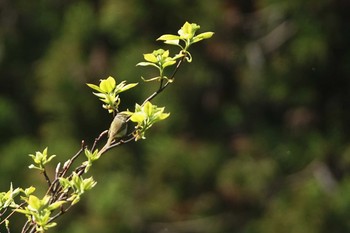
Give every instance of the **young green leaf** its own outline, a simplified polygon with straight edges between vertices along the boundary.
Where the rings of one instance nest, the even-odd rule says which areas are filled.
[[[158,40],[162,40],[166,41],[173,40],[179,40],[180,38],[180,36],[176,35],[168,34],[164,34],[166,35],[163,35],[156,39]]]

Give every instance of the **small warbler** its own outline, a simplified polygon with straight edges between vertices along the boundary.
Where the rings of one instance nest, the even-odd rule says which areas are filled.
[[[128,114],[122,113],[118,113],[114,118],[112,122],[108,131],[108,142],[109,144],[114,140],[122,137],[126,135],[127,131],[127,126],[126,121],[129,116]]]

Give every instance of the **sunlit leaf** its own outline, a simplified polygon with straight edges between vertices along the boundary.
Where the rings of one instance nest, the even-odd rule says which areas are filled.
[[[167,119],[165,118],[169,117],[170,113],[162,113],[161,115],[160,113],[159,119],[162,120]]]
[[[139,84],[137,83],[131,83],[126,85],[120,89],[121,91],[119,92],[125,91],[134,87]]]
[[[106,93],[108,93],[112,92],[116,85],[116,82],[114,78],[110,76],[106,79],[101,81],[100,86],[101,90]]]
[[[39,198],[33,195],[30,195],[28,200],[28,204],[31,210],[39,210],[41,206],[41,202]]]
[[[164,43],[172,45],[179,45],[179,40],[168,40],[164,41]]]
[[[176,35],[168,34],[166,34],[161,36],[156,40],[163,40],[167,41],[172,40],[179,40],[180,38],[180,36]]]
[[[143,112],[145,112],[147,116],[153,115],[152,114],[153,106],[148,100],[148,103],[147,101],[143,107]]]
[[[163,68],[164,68],[168,66],[170,66],[176,63],[177,62],[173,60],[169,60],[169,61],[164,62],[163,66],[162,64]]]
[[[138,123],[143,121],[146,117],[146,115],[142,112],[135,112],[130,118],[131,121]]]
[[[156,56],[152,53],[147,53],[149,54],[145,54],[143,55],[145,60],[149,62],[156,63],[158,60]]]
[[[204,32],[206,33],[202,33],[198,35],[193,38],[192,43],[195,43],[204,39],[207,39],[212,37],[214,33],[212,32]]]
[[[135,65],[137,66],[153,66],[157,68],[159,68],[156,64],[149,62],[140,62]]]

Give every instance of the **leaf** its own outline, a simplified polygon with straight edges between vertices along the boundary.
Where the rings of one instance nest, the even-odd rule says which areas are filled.
[[[169,57],[169,50],[167,50],[162,53],[162,58],[164,58],[164,59]]]
[[[159,61],[158,60],[156,56],[152,53],[147,53],[149,54],[145,54],[143,55],[145,60],[149,62],[155,63]]]
[[[157,68],[159,68],[156,64],[149,62],[140,62],[135,65],[137,66],[153,66]]]
[[[45,164],[49,162],[55,157],[56,157],[56,155],[52,155],[46,160]]]
[[[176,63],[176,61],[172,60],[171,60],[164,62],[165,63],[161,66],[164,68],[168,66],[170,66]]]
[[[170,113],[162,113],[161,115],[160,113],[159,120],[163,120],[170,116]]]
[[[147,115],[146,117],[145,113],[141,112],[135,112],[130,118],[131,121],[138,123],[140,123],[146,119]]]
[[[104,93],[96,93],[94,92],[92,93],[102,99],[106,98],[107,95]]]
[[[98,182],[94,181],[93,177],[91,177],[87,179],[84,179],[83,186],[84,186],[84,190],[89,190],[93,188],[97,183]]]
[[[151,116],[153,111],[153,106],[148,100],[143,107],[143,111],[147,116]]]
[[[208,39],[212,37],[214,34],[214,32],[206,32],[202,33],[196,36],[196,37],[200,37],[204,39]]]
[[[137,85],[139,84],[137,83],[132,83],[128,84],[122,87],[119,92],[122,92],[132,88],[136,86]]]
[[[202,33],[198,35],[193,38],[192,43],[195,43],[204,39],[207,39],[212,37],[214,33],[212,32],[204,32],[206,33]]]
[[[93,89],[99,92],[103,92],[102,91],[99,86],[92,84],[87,83],[87,87],[88,86]]]
[[[186,22],[185,23],[178,32],[179,36],[180,34],[181,39],[189,39],[191,36],[192,31],[192,27],[190,23]]]
[[[48,148],[47,146],[43,151],[43,153],[42,153],[46,159]]]
[[[180,38],[180,36],[176,35],[168,34],[166,34],[161,36],[156,40],[162,40],[166,41],[171,40],[179,40]]]
[[[35,191],[36,188],[32,186],[28,188],[27,187],[24,191],[24,194],[27,196],[31,194]]]
[[[50,204],[48,208],[50,210],[54,210],[58,208],[66,202],[64,201],[57,201],[57,202]]]
[[[14,211],[18,212],[19,213],[25,214],[26,215],[32,213],[27,209],[15,209]]]
[[[29,206],[27,207],[32,207],[29,209],[35,210],[39,210],[41,206],[41,202],[39,198],[33,195],[30,195],[28,200],[28,204]]]
[[[101,91],[105,93],[109,93],[113,91],[116,85],[116,82],[114,78],[110,76],[106,79],[101,81],[100,85]]]
[[[56,222],[52,222],[45,225],[45,227],[46,229],[51,228],[56,226],[58,224]]]
[[[164,41],[164,43],[172,45],[177,45],[181,47],[179,44],[179,40],[168,40]]]
[[[74,205],[80,201],[80,195],[79,195],[75,196],[75,197],[72,202],[72,205]]]

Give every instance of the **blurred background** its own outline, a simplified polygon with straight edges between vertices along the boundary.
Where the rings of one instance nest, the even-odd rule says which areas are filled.
[[[163,34],[174,33],[187,21],[201,25],[201,31],[215,31],[214,37],[194,45],[191,50],[194,59],[192,63],[182,66],[173,85],[152,102],[159,106],[165,106],[171,117],[157,124],[146,133],[147,140],[122,146],[111,151],[93,167],[92,174],[98,183],[70,212],[58,219],[58,226],[49,232],[88,233],[92,232],[155,233],[269,233],[282,231],[286,233],[350,232],[350,84],[350,2],[346,0],[190,0],[95,0],[91,1],[57,0],[0,0],[0,191],[8,191],[11,181],[15,187],[39,186],[37,195],[47,188],[43,176],[36,171],[26,169],[31,162],[27,155],[49,147],[49,153],[57,155],[52,166],[69,158],[77,152],[83,139],[90,145],[98,134],[107,128],[111,119],[85,83],[96,83],[110,75],[120,81],[141,82],[136,88],[122,94],[121,109],[133,108],[135,102],[140,103],[157,88],[156,84],[142,83],[140,76],[151,77],[154,71],[146,67],[134,67],[143,59],[142,54],[160,48],[175,49],[154,40]],[[13,232],[20,232],[22,218],[12,222]]]

